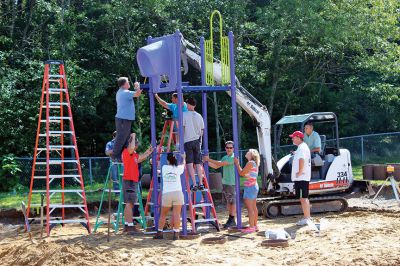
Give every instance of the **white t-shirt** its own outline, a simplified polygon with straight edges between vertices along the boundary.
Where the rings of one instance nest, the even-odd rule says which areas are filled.
[[[188,111],[183,113],[184,138],[184,143],[191,142],[189,141],[199,140],[202,135],[202,132],[204,128],[204,121],[201,115],[198,113],[194,111]]]
[[[181,180],[180,176],[184,171],[184,165],[173,166],[171,165],[164,165],[162,168],[162,193],[164,194],[169,192],[182,191]]]
[[[311,177],[311,157],[310,150],[305,142],[302,142],[304,143],[300,144],[294,154],[292,165],[291,180],[294,181],[310,181]],[[298,173],[299,169],[299,161],[300,159],[304,159],[304,165],[302,174],[298,177],[297,178],[296,173]]]

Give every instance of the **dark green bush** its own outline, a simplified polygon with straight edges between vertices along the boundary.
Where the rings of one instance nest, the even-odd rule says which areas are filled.
[[[11,190],[17,186],[18,182],[18,174],[22,171],[19,167],[18,163],[13,154],[6,154],[8,155],[3,155],[0,159],[1,163],[0,174],[0,191],[5,192],[7,192]]]

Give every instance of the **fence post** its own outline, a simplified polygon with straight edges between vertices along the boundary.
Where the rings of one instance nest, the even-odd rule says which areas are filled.
[[[364,144],[363,146],[364,142],[364,138],[365,137],[361,136],[361,159],[363,163],[364,161]]]
[[[91,187],[93,184],[92,169],[92,159],[90,156],[89,161],[89,175]]]

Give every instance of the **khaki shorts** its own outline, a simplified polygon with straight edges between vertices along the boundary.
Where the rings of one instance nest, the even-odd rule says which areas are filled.
[[[162,207],[170,207],[178,205],[183,205],[184,203],[184,197],[182,191],[176,191],[172,192],[162,193]]]

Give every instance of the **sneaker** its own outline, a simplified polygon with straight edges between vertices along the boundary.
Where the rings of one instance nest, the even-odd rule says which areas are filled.
[[[198,190],[198,186],[196,185],[191,185],[190,188],[191,192],[192,190],[193,192]]]
[[[174,232],[173,235],[173,240],[179,240],[179,232]]]
[[[298,226],[303,226],[307,225],[310,220],[311,222],[311,219],[309,218],[304,218],[302,219],[295,224]]]
[[[228,229],[230,227],[236,226],[236,223],[234,217],[233,219],[231,218],[227,220],[227,221],[223,226],[224,229]]]
[[[157,231],[156,235],[152,238],[154,239],[163,239],[163,232],[159,231]]]
[[[243,229],[240,231],[243,233],[254,233],[256,231],[255,227],[247,227],[249,228]]]
[[[200,191],[204,191],[205,190],[205,186],[202,184],[198,186],[198,190]]]
[[[258,232],[260,231],[258,226],[255,226],[255,231]]]

